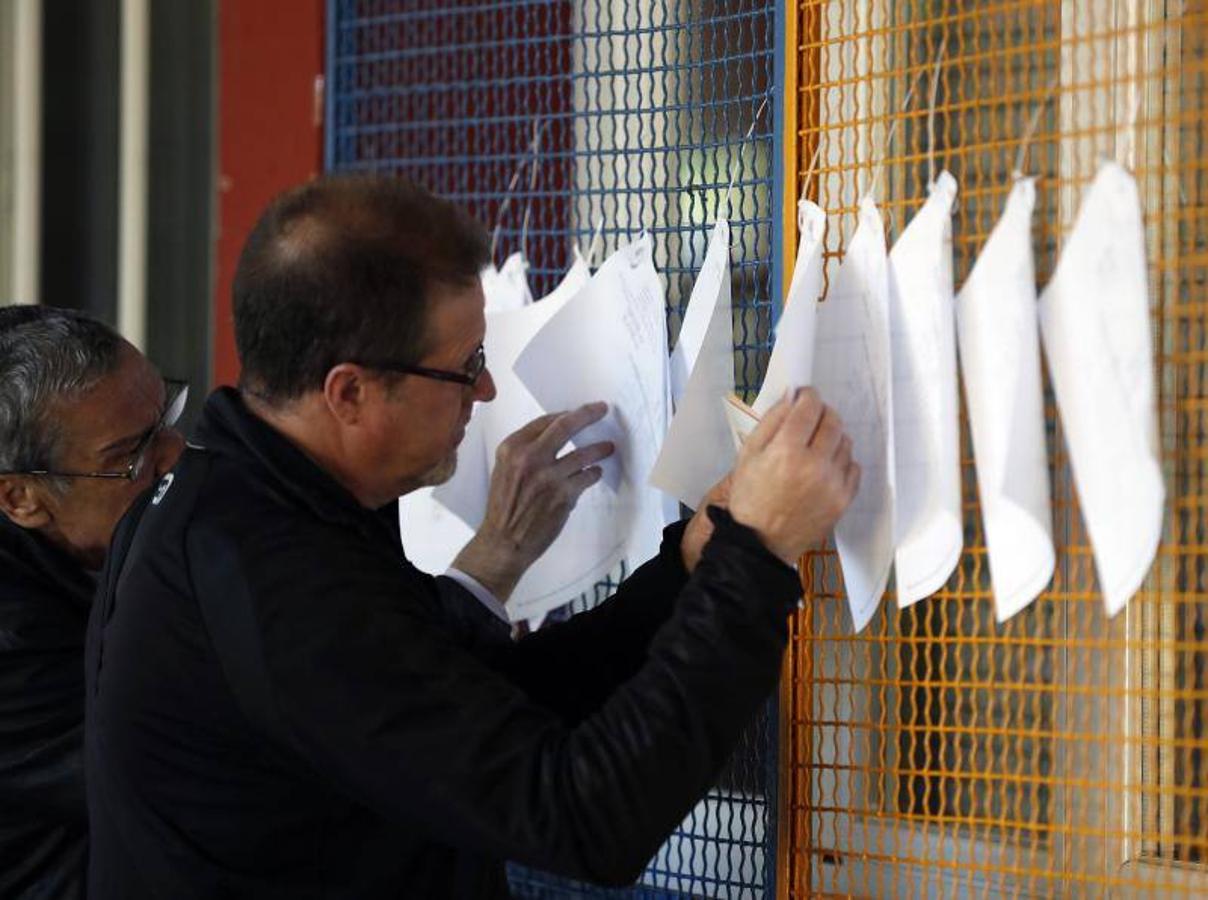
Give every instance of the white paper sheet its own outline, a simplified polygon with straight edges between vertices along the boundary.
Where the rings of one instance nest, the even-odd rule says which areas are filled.
[[[452,479],[434,489],[433,498],[458,516],[475,530],[485,514],[490,475],[494,467],[495,452],[501,442],[514,432],[545,412],[523,386],[512,370],[518,355],[545,322],[572,297],[585,287],[590,278],[588,265],[576,251],[574,263],[554,291],[538,302],[519,308],[487,311],[484,350],[497,390],[497,398],[489,404],[477,404],[459,451],[459,466]]]
[[[940,590],[957,565],[963,544],[960,481],[958,398],[954,320],[951,213],[958,187],[952,175],[944,170],[935,181],[928,198],[889,252],[891,350],[893,365],[893,442],[895,454],[895,582],[899,608],[910,605]]]
[[[501,268],[496,270],[493,265],[488,266],[480,275],[486,302],[486,312],[507,311],[521,308],[533,303],[527,277],[528,264],[521,252],[515,252],[508,257]]]
[[[1115,162],[1104,162],[1090,186],[1052,278],[1040,299],[1041,333],[1083,516],[1089,533],[1106,610],[1110,616],[1121,610],[1141,585],[1153,561],[1162,534],[1164,486],[1159,458],[1144,232],[1139,198],[1133,177]]]
[[[1028,606],[1052,579],[1055,563],[1052,529],[1031,222],[1035,201],[1034,179],[1019,179],[1011,190],[1003,212],[959,294],[956,305],[961,368],[976,465],[980,503],[997,619],[1001,623]]]
[[[735,458],[723,401],[734,392],[732,317],[729,257],[730,229],[726,220],[719,220],[713,229],[702,267],[693,289],[685,316],[685,331],[690,324],[696,332],[700,321],[707,323],[702,334],[690,333],[687,338],[696,346],[681,353],[685,340],[683,333],[672,356],[673,395],[676,399],[675,413],[650,476],[650,483],[694,510],[709,489],[732,468]],[[674,384],[676,368],[687,364],[691,363],[686,381],[677,395]]]
[[[488,312],[484,344],[488,365],[499,391],[495,402],[477,405],[458,451],[458,467],[447,483],[413,492],[400,499],[400,523],[406,556],[421,570],[439,574],[445,570],[475,532],[484,515],[495,450],[503,438],[544,413],[511,372],[513,363],[522,346],[564,302],[584,287],[591,276],[586,263],[576,254],[575,262],[556,289],[538,303],[504,312]],[[531,587],[522,581],[516,591]],[[529,583],[540,583],[540,572]]]
[[[710,235],[704,260],[693,286],[676,343],[671,354],[671,391],[674,408],[678,408],[679,404],[714,321],[720,293],[724,289],[729,304],[729,247],[730,229],[727,221],[723,219],[716,223]]]
[[[613,441],[618,451],[603,463],[605,478],[581,497],[578,510],[585,524],[580,540],[572,542],[562,562],[570,577],[540,593],[508,602],[514,618],[532,618],[591,586],[625,557],[635,566],[657,553],[663,527],[674,514],[674,506],[646,483],[669,423],[669,368],[662,284],[652,262],[652,240],[646,235],[608,257],[588,285],[552,316],[519,354],[514,372],[543,410],[571,409],[591,401],[604,400],[611,405],[606,418],[580,433],[579,446],[602,440]]]
[[[441,505],[473,530],[477,529],[485,515],[486,501],[489,489],[489,475],[494,451],[487,446],[484,422],[497,400],[488,405],[476,404],[462,441],[458,447],[458,464],[453,476],[448,481],[429,490],[431,499]]]
[[[619,515],[617,495],[600,482],[582,495],[559,536],[521,579],[506,607],[512,620],[528,619],[534,628],[547,612],[571,601],[606,577],[614,563],[607,543],[601,544],[596,534]],[[591,274],[585,261],[580,256],[557,289],[545,298],[524,309],[488,316],[488,359],[498,360],[500,375],[495,378],[500,397],[486,408],[483,426],[490,470],[494,468],[494,449],[518,428],[547,411],[529,392],[514,371],[517,358],[542,326],[589,284]]]
[[[810,200],[801,200],[798,205],[799,240],[793,274],[781,317],[775,330],[775,341],[761,389],[752,406],[756,414],[761,416],[785,394],[786,390],[811,384],[812,379],[818,299],[822,291],[824,270],[823,255],[825,228],[825,212]]]
[[[652,262],[652,240],[647,234],[621,248],[606,260],[587,287],[545,325],[517,360],[516,374],[544,409],[570,409],[591,401],[604,400],[611,406],[604,419],[580,433],[579,445],[605,440],[614,442],[618,452],[602,464],[605,482],[618,491],[624,478],[637,485],[645,482],[664,437],[669,417],[666,403],[669,372],[662,284]]]
[[[892,371],[890,344],[888,267],[882,220],[876,204],[869,197],[860,202],[858,227],[825,301],[819,306],[813,380],[824,401],[836,408],[853,442],[853,457],[862,469],[861,483],[856,498],[835,527],[835,537],[855,632],[863,629],[874,615],[888,580],[894,553],[894,473]]]
[[[447,570],[458,553],[474,535],[474,530],[459,517],[433,498],[433,488],[428,487],[412,492],[399,499],[400,532],[405,555],[419,570],[433,574],[440,574]]]

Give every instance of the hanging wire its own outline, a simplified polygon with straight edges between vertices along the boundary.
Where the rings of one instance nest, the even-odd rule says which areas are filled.
[[[803,178],[802,188],[798,198],[798,202],[805,200],[819,161],[822,147],[820,140],[816,147],[808,167]]]
[[[604,222],[603,216],[598,216],[595,221],[593,231],[585,258],[587,265],[592,269],[596,268],[596,255],[601,245]]]
[[[535,171],[536,163],[535,158],[541,135],[548,126],[548,121],[538,127],[540,119],[534,119],[534,137],[529,146],[529,153],[517,165],[510,178],[502,200],[497,210],[495,224],[492,230],[492,238],[490,248],[491,263],[495,264],[496,252],[502,226],[503,217],[516,192],[525,167],[532,165]]]
[[[885,167],[886,160],[890,153],[901,117],[899,116],[894,118],[887,133],[885,144],[885,150],[881,158],[876,164],[867,189],[858,189],[858,196],[862,197],[874,195]],[[903,99],[900,110],[904,113],[908,109],[915,90],[915,84],[911,83]]]
[[[1141,85],[1139,79],[1134,82],[1130,98],[1129,111],[1124,125],[1122,129],[1123,141],[1120,140],[1121,132],[1117,132],[1116,136],[1117,162],[1129,170],[1134,170],[1136,166],[1135,152],[1136,138],[1135,128],[1141,101]],[[1119,152],[1121,142],[1123,146],[1123,152]]]
[[[1025,176],[1023,169],[1027,154],[1045,108],[1055,95],[1060,80],[1058,76],[1050,80],[1043,97],[1035,106],[1021,139],[1012,170],[1012,177],[1017,180]]]
[[[719,220],[729,218],[731,198],[736,179],[738,161],[741,160],[741,150],[738,159],[732,162],[729,182],[726,192],[723,196],[723,202],[717,216]],[[746,144],[751,140],[758,122],[768,103],[769,98],[765,97],[758,108],[744,137],[742,143]]]
[[[935,164],[935,148],[934,125],[941,69],[943,64],[948,42],[948,36],[945,32],[940,44],[932,72],[927,120],[928,163],[929,171],[928,185],[934,185],[936,177]]]
[[[520,245],[522,255],[527,262],[527,241],[531,210],[532,196],[536,189],[538,181],[541,139],[545,126],[539,124],[539,120],[535,120],[533,124],[533,132],[530,146],[531,152],[531,162],[529,188],[529,193],[526,200],[521,229]]]

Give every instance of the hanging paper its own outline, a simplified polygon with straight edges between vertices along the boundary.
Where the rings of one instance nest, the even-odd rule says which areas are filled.
[[[1159,455],[1143,220],[1136,182],[1119,164],[1104,161],[1087,193],[1055,271],[1040,300],[1042,337],[1083,516],[1092,546],[1104,601],[1109,616],[1119,612],[1144,581],[1160,543],[1165,493]]]
[[[1002,214],[960,292],[956,305],[961,366],[997,620],[1001,623],[1028,606],[1052,579],[1055,563],[1052,528],[1031,224],[1035,200],[1034,179],[1018,179],[1011,191]]]
[[[956,180],[946,170],[935,180],[927,200],[889,252],[891,349],[893,365],[893,441],[895,461],[895,579],[898,604],[904,608],[938,591],[948,579],[960,558],[963,541],[960,484],[958,397],[954,319],[951,214],[957,191]]]
[[[663,528],[675,512],[662,495],[646,483],[669,425],[669,366],[662,283],[653,264],[651,239],[646,235],[608,257],[586,287],[559,308],[519,354],[513,371],[543,410],[569,410],[588,402],[603,400],[610,404],[606,418],[582,431],[575,442],[580,446],[599,441],[612,441],[617,452],[602,463],[604,478],[579,499],[585,522],[591,523],[573,543],[573,559],[564,563],[565,578],[508,605],[513,618],[533,618],[545,609],[560,605],[569,596],[589,589],[624,558],[637,565],[657,553]]]
[[[575,261],[555,290],[538,302],[506,312],[488,312],[484,350],[498,391],[495,401],[477,405],[458,452],[458,465],[453,477],[442,485],[413,492],[400,499],[400,523],[405,551],[409,559],[422,570],[437,573],[444,571],[476,531],[485,513],[489,484],[499,442],[544,412],[512,373],[515,358],[544,322],[590,281],[588,265],[576,251]],[[508,605],[509,612],[533,592],[543,592],[541,585],[566,580],[561,572],[548,573],[552,562],[573,560],[573,552],[566,548],[574,543],[586,516],[582,499],[558,538],[518,584]],[[566,596],[564,602],[575,599],[577,592]]]
[[[812,377],[818,300],[823,290],[823,253],[825,229],[825,213],[816,203],[802,199],[798,205],[799,241],[793,273],[781,316],[775,331],[775,340],[761,389],[752,406],[755,413],[761,416],[785,394],[786,390],[812,384]]]
[[[688,374],[677,397],[674,416],[650,476],[650,484],[694,510],[708,490],[732,468],[735,459],[723,402],[734,390],[731,290],[729,261],[730,233],[727,221],[719,220],[712,231],[704,261],[686,311],[684,331],[694,330],[682,336],[672,357],[672,373],[680,366],[688,366]],[[686,340],[691,340],[696,346],[681,353]]]
[[[888,268],[882,220],[876,204],[869,197],[860,202],[858,226],[827,297],[819,307],[813,380],[823,400],[837,410],[853,443],[853,457],[863,470],[857,496],[835,527],[835,537],[854,628],[858,632],[866,626],[876,610],[887,583],[894,555],[894,471],[892,369],[890,345]]]
[[[508,257],[501,268],[497,270],[491,265],[484,269],[480,276],[485,298],[487,312],[499,312],[522,308],[532,303],[532,299],[527,277],[528,264],[522,253],[516,252]]]

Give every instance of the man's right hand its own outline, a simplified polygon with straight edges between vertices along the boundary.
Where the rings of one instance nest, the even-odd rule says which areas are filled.
[[[753,529],[768,549],[791,565],[810,547],[824,540],[857,494],[861,469],[852,459],[852,444],[834,410],[824,404],[814,389],[804,387],[771,408],[742,446],[730,486],[729,510],[734,520]]]

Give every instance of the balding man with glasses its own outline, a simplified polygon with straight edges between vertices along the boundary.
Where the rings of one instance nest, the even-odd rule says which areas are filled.
[[[88,838],[83,763],[84,684],[83,665],[84,638],[95,582],[116,524],[133,500],[172,465],[183,442],[172,427],[185,405],[186,385],[163,380],[144,356],[104,324],[71,311],[32,306],[0,308],[0,559],[0,897],[76,898],[84,895]]]
[[[479,272],[489,257],[485,232],[456,208],[413,185],[378,177],[327,177],[286,192],[266,209],[244,248],[233,285],[236,338],[243,369],[240,387],[212,394],[169,485],[138,504],[117,532],[90,623],[86,665],[88,788],[94,833],[89,882],[92,900],[155,898],[499,898],[507,896],[505,859],[610,884],[630,881],[716,777],[746,724],[774,688],[800,586],[792,562],[807,545],[823,537],[854,495],[858,474],[840,424],[811,391],[782,401],[747,440],[728,486],[706,499],[717,505],[667,529],[660,553],[628,577],[612,600],[572,620],[515,640],[491,606],[506,601],[523,571],[549,546],[612,446],[566,442],[606,412],[602,403],[539,418],[502,444],[482,525],[446,578],[423,574],[408,562],[399,538],[397,497],[449,478],[474,404],[491,400],[496,390],[482,348],[486,325]]]

